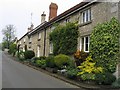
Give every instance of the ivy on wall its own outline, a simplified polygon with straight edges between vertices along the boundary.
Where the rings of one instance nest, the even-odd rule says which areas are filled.
[[[101,66],[105,68],[105,70],[112,73],[115,72],[117,63],[118,61],[118,55],[119,57],[118,53],[120,52],[119,49],[119,36],[120,28],[120,24],[118,20],[114,18],[113,18],[109,21],[111,22],[107,22],[102,24],[98,24],[94,29],[90,37],[90,54],[91,54],[93,59],[96,60],[98,66]]]
[[[70,55],[74,53],[77,49],[77,45],[78,31],[78,27],[76,23],[67,23],[65,26],[61,25],[55,26],[57,27],[53,30],[54,31],[50,33],[50,40],[53,44],[53,53],[54,55],[63,54]]]

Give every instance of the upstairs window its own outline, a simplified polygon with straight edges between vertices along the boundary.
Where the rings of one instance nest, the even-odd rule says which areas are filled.
[[[24,42],[25,44],[26,40],[24,37]]]
[[[29,43],[33,42],[32,41],[32,37],[29,37]]]
[[[86,10],[81,13],[81,23],[86,23],[90,21],[91,21],[91,10],[89,9]]]
[[[41,33],[38,33],[38,39],[41,39]]]

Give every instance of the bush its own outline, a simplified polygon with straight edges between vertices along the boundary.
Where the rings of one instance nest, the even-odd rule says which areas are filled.
[[[77,67],[82,71],[78,72],[78,75],[80,75],[88,73],[95,73],[93,74],[98,73],[99,73],[103,72],[103,68],[101,67],[96,67],[96,64],[91,57],[92,56],[90,56],[86,58],[86,61],[85,61],[81,64],[82,65]]]
[[[116,77],[112,74],[108,72],[104,72],[106,73],[100,73],[95,75],[95,79],[97,84],[110,85],[116,80]]]
[[[62,54],[60,54],[54,57],[54,59],[55,65],[60,69],[64,68],[64,66],[68,66],[69,65],[70,57],[66,55]]]
[[[55,26],[57,27],[53,30],[54,31],[50,33],[50,40],[53,44],[53,51],[54,55],[57,55],[63,53],[61,54],[71,55],[76,51],[77,47],[78,32],[78,27],[76,23],[67,23],[67,24],[63,26],[61,25]]]
[[[80,76],[82,80],[86,81],[90,81],[93,80],[94,82],[95,78],[95,74],[91,73],[85,73]]]
[[[46,58],[46,65],[47,67],[54,68],[55,67],[54,56],[50,56]]]
[[[118,60],[118,56],[120,56],[120,55],[118,55],[120,51],[119,50],[119,37],[120,25],[119,21],[114,18],[112,18],[110,22],[102,23],[103,24],[98,24],[94,29],[90,37],[90,53],[92,56],[93,60],[96,60],[98,66],[100,66],[106,69],[106,72],[111,72],[111,73],[115,72],[117,63],[119,59]]]
[[[46,60],[36,60],[36,65],[40,67],[45,67],[46,65]]]
[[[71,79],[75,79],[77,75],[78,71],[78,69],[74,68],[69,68],[66,73],[66,76]]]
[[[34,51],[30,50],[27,50],[27,52],[26,50],[24,54],[25,58],[26,59],[30,59],[34,57],[35,55]]]
[[[45,60],[47,58],[45,56],[41,56],[37,58],[40,60]]]
[[[74,54],[75,61],[77,66],[81,65],[81,63],[85,61],[85,60],[88,56],[89,54],[83,51],[77,50]]]
[[[8,53],[12,54],[14,57],[17,50],[17,45],[12,43],[11,45],[10,43],[10,47]]]
[[[112,87],[119,88],[120,88],[120,78],[117,79],[119,80],[116,80],[113,84],[112,82]]]
[[[26,59],[24,57],[24,52],[20,50],[17,54],[17,57],[20,58],[18,59],[22,61]]]

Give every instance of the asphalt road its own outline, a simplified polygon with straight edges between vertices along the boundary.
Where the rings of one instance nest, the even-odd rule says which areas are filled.
[[[35,70],[31,68],[21,64],[21,63],[15,61],[10,58],[5,54],[3,52],[2,57],[2,88],[78,88],[78,87],[65,82],[61,80],[55,78],[39,71]],[[79,89],[82,90],[84,89]]]

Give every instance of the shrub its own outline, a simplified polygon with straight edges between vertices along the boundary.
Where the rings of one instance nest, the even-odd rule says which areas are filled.
[[[85,60],[88,56],[89,54],[79,50],[77,50],[74,54],[75,61],[77,66],[81,65],[81,63],[85,61]]]
[[[47,58],[45,56],[41,56],[37,58],[40,60],[45,60]]]
[[[47,67],[54,68],[55,67],[54,56],[50,56],[46,58],[46,65]]]
[[[67,77],[71,79],[75,79],[77,75],[78,71],[79,70],[75,68],[71,68],[67,70],[66,75]]]
[[[95,73],[93,74],[98,73],[99,73],[103,72],[103,68],[101,67],[96,67],[95,64],[97,63],[93,62],[93,58],[92,60],[91,56],[90,56],[86,58],[86,61],[85,61],[81,64],[82,65],[77,67],[82,71],[78,72],[78,75],[81,75],[87,73]]]
[[[46,65],[46,60],[36,60],[36,65],[40,67],[45,67]]]
[[[27,52],[26,50],[24,54],[25,58],[26,59],[30,59],[34,57],[35,55],[34,51],[30,50],[27,50]]]
[[[112,87],[119,88],[120,88],[120,79],[119,77],[117,81],[116,79],[116,81],[112,83]]]
[[[104,72],[106,73],[100,73],[95,75],[95,79],[97,84],[110,85],[116,80],[116,77],[112,74],[108,72]]]
[[[76,23],[67,23],[67,24],[63,26],[61,25],[55,26],[57,27],[53,30],[54,31],[50,33],[50,40],[53,44],[53,48],[54,46],[53,51],[54,55],[57,55],[62,53],[63,54],[70,55],[74,53],[76,51],[77,47],[78,32],[78,25],[77,27]]]
[[[96,60],[96,63],[97,65],[105,68],[107,72],[111,72],[111,73],[115,72],[117,63],[119,59],[118,60],[118,56],[120,56],[120,55],[118,55],[120,51],[119,50],[119,37],[120,25],[119,21],[114,18],[112,18],[110,22],[102,23],[103,24],[98,24],[94,29],[90,37],[90,53],[92,56],[93,60]]]
[[[14,56],[17,50],[17,45],[12,43],[11,45],[10,43],[10,47],[8,52]]]
[[[95,74],[93,73],[85,73],[80,76],[82,80],[86,81],[87,79],[87,81],[94,80],[95,80]]]
[[[54,57],[54,59],[55,65],[60,69],[61,69],[65,66],[68,66],[70,59],[70,57],[66,55],[62,54],[60,54]]]
[[[20,61],[21,59],[21,61],[25,60],[24,56],[24,53],[21,49],[17,54],[17,55]]]

